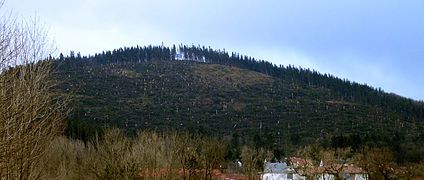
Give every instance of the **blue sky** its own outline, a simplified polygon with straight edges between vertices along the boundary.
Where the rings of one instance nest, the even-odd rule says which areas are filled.
[[[387,91],[418,100],[424,100],[424,72],[422,68],[424,64],[424,1],[406,0],[319,0],[315,1],[297,0],[211,0],[207,1],[197,0],[84,0],[61,1],[53,0],[6,0],[4,7],[0,10],[4,12],[9,11],[24,17],[37,16],[45,23],[61,52],[67,53],[71,50],[79,51],[83,54],[91,54],[125,46],[171,44],[198,44],[237,52],[284,65],[290,64],[318,70],[319,72],[333,74],[339,77],[381,88]]]

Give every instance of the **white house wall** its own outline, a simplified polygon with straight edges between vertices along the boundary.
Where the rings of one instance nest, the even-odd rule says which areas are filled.
[[[297,174],[293,174],[292,178],[289,179],[288,176],[288,174],[282,173],[266,173],[262,175],[261,179],[264,180],[305,180],[307,179],[303,176],[301,176]]]
[[[354,180],[368,180],[368,175],[366,174],[356,174]]]

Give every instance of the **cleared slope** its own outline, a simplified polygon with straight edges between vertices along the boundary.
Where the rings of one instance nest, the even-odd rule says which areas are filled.
[[[161,131],[177,130],[194,132],[211,135],[237,136],[242,137],[240,141],[265,146],[276,146],[280,148],[286,148],[316,141],[318,139],[327,140],[334,135],[341,135],[356,134],[366,139],[378,142],[389,142],[392,138],[400,135],[409,142],[415,141],[422,144],[423,122],[415,120],[415,115],[402,113],[385,107],[372,105],[361,102],[353,102],[341,99],[334,99],[334,90],[312,85],[290,82],[253,71],[223,65],[207,64],[190,61],[152,61],[143,63],[129,62],[125,63],[87,64],[58,69],[58,77],[63,83],[60,88],[62,92],[74,94],[75,99],[74,110],[69,119],[73,121],[91,122],[105,127],[110,126],[117,126],[125,129],[130,133],[142,129],[153,129]]]

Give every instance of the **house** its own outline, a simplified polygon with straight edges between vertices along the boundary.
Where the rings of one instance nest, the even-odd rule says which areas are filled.
[[[345,180],[368,180],[368,175],[362,168],[351,165],[344,164],[340,164],[338,165],[334,165],[330,168],[327,166],[314,167],[313,169],[314,179],[321,180],[335,180],[334,175],[338,175],[342,177]],[[338,171],[335,171],[331,169],[338,169]]]
[[[305,159],[293,157],[288,159],[291,165],[290,167],[285,163],[271,163],[265,162],[264,167],[264,171],[261,176],[261,179],[266,180],[306,180],[306,174],[314,179],[319,180],[333,180],[335,179],[334,175],[339,176],[345,180],[368,180],[368,174],[361,168],[353,165],[343,164],[325,164],[322,160],[319,166],[313,166],[312,162]]]
[[[264,167],[264,171],[261,176],[261,179],[264,180],[305,180],[306,178],[296,173],[293,168],[289,167],[288,167],[286,163],[282,163],[278,162],[279,163],[273,163],[265,162]]]

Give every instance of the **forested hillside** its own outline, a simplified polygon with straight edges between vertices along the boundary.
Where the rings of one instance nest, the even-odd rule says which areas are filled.
[[[66,57],[62,55],[55,61],[57,78],[61,83],[58,90],[62,93],[68,93],[74,97],[72,113],[68,116],[68,128],[66,132],[69,136],[86,140],[102,127],[116,126],[125,129],[130,135],[140,129],[150,129],[160,131],[182,131],[224,137],[231,142],[230,147],[234,147],[234,157],[237,157],[237,147],[244,144],[273,149],[279,154],[289,154],[302,145],[317,142],[329,147],[345,147],[360,148],[366,146],[388,146],[404,158],[413,161],[422,159],[424,138],[424,103],[390,94],[378,89],[307,69],[290,66],[277,66],[265,61],[234,53],[197,46],[190,46],[168,47],[159,46],[133,47],[104,52],[88,57],[73,53]]]

